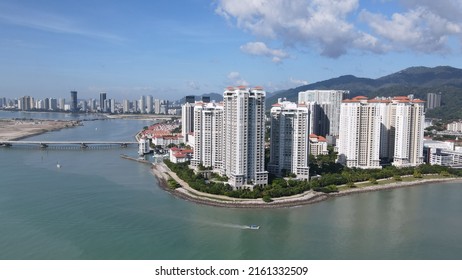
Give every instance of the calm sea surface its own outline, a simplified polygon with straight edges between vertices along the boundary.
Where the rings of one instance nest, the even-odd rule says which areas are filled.
[[[0,259],[462,259],[462,185],[458,183],[432,184],[395,190],[352,195],[302,207],[279,209],[228,209],[199,205],[176,198],[160,189],[148,166],[119,158],[122,152],[136,157],[136,147],[124,149],[117,148],[98,150],[45,150],[13,147],[0,149]],[[128,120],[98,120],[84,122],[84,126],[40,135],[28,139],[73,140],[133,140],[133,135],[149,122]],[[77,116],[60,114],[26,114],[26,117],[73,119]],[[23,113],[0,112],[0,118],[25,117]],[[262,227],[258,230],[243,229],[247,224],[257,224]],[[58,170],[57,161],[62,166]]]

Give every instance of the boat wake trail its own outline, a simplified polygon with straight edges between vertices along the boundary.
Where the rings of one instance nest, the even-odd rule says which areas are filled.
[[[222,223],[206,222],[207,225],[222,227],[230,228],[241,229],[248,229],[249,227],[247,225],[243,225],[227,223]]]

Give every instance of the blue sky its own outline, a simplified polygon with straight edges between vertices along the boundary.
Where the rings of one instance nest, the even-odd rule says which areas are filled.
[[[187,95],[222,91],[228,85],[262,86],[268,91],[286,89],[347,74],[363,77],[375,78],[395,72],[411,66],[429,66],[448,65],[462,69],[462,0],[373,0],[369,1],[349,0],[245,0],[195,0],[119,1],[97,0],[90,1],[0,0],[0,96],[11,97],[30,95],[39,98],[68,96],[70,90],[77,90],[80,98],[98,97],[100,92],[107,92],[109,98],[124,99],[138,99],[142,94],[172,100]]]

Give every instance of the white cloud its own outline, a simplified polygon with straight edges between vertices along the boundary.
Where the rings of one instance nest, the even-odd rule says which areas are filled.
[[[460,22],[462,17],[462,0],[443,0],[439,1],[431,0],[401,0],[401,2],[407,9],[411,10],[415,9],[419,7],[423,7],[435,14],[440,16],[440,17],[448,19],[449,21]]]
[[[373,13],[365,9],[360,10],[359,0],[249,0],[245,1],[225,0],[217,0],[216,13],[224,17],[231,23],[255,36],[260,42],[249,43],[240,47],[244,52],[251,53],[251,44],[261,43],[265,40],[284,44],[284,49],[278,50],[286,54],[288,47],[304,51],[315,51],[325,56],[335,58],[352,51],[380,53],[399,50],[409,50],[427,53],[436,52],[443,52],[449,50],[448,37],[459,37],[459,43],[462,39],[462,0],[403,0],[397,1],[403,11],[392,14],[378,13]],[[270,57],[276,62],[286,58],[271,54],[268,50],[264,55]],[[376,5],[382,5],[385,11],[391,5],[397,4],[382,0]]]
[[[227,75],[228,81],[232,86],[237,86],[241,85],[244,86],[248,86],[250,85],[246,80],[242,78],[240,73],[238,72],[232,71],[234,72],[231,72]]]
[[[289,81],[291,85],[299,86],[308,85],[309,83],[310,82],[303,80],[295,79],[291,77],[290,77]]]
[[[279,63],[280,62],[284,59],[290,57],[287,53],[280,49],[272,49],[266,46],[266,44],[262,42],[250,42],[240,47],[240,50],[245,53],[252,55],[261,56],[271,57],[273,62]]]
[[[361,19],[367,23],[374,31],[378,35],[388,42],[391,49],[395,49],[399,50],[406,49],[411,49],[426,53],[439,52],[443,52],[448,50],[447,41],[449,35],[462,35],[462,22],[453,22],[439,15],[428,9],[428,7],[419,6],[404,13],[395,13],[389,18],[383,15],[371,13],[367,11],[362,11],[360,15]]]
[[[227,79],[234,80],[240,78],[240,73],[238,72],[230,72],[227,77],[229,78]]]
[[[188,81],[187,84],[188,87],[193,90],[199,90],[201,88],[199,84],[197,82],[193,81]]]
[[[342,1],[332,0],[315,0],[311,1],[301,0],[251,0],[245,1],[219,0],[216,12],[229,20],[235,19],[236,25],[241,28],[250,32],[256,36],[264,38],[281,40],[286,47],[301,47],[307,49],[318,48],[321,54],[331,57],[337,57],[347,52],[349,48],[355,48],[374,51],[382,51],[380,45],[372,35],[356,30],[355,26],[346,19],[359,8],[358,0],[346,0]]]

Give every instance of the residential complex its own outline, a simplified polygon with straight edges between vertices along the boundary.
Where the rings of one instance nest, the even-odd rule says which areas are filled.
[[[309,180],[309,137],[310,115],[309,110],[305,104],[299,104],[279,99],[277,104],[273,105],[270,116],[271,120],[270,153],[270,161],[267,168],[269,172],[278,176],[283,176],[289,173],[295,174],[298,179]]]
[[[423,163],[423,143],[424,101],[412,97],[400,96],[389,98],[378,98],[369,100],[364,96],[342,101],[340,119],[340,132],[338,144],[339,161],[349,167],[368,168],[380,168],[381,162],[391,161],[396,167],[416,166]]]
[[[295,103],[280,99],[272,107],[270,114],[270,152],[268,166],[268,171],[277,176],[294,175],[300,180],[309,180],[309,155],[317,156],[329,154],[327,138],[312,132],[321,131],[337,138],[338,162],[352,168],[380,168],[385,164],[392,164],[398,167],[416,166],[423,163],[423,143],[424,101],[410,96],[400,96],[369,99],[363,96],[344,100],[338,104],[347,91],[326,90],[299,92],[299,102]],[[265,93],[262,88],[251,88],[242,87],[230,87],[225,90],[223,103],[186,102],[183,106],[183,134],[191,138],[194,154],[191,163],[191,168],[206,167],[228,178],[228,183],[235,188],[267,184],[268,180],[264,157],[265,153],[264,141],[265,129]]]

